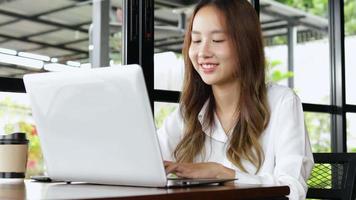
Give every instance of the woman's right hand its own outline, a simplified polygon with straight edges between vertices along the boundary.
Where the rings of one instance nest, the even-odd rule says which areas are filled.
[[[193,163],[179,163],[168,161],[164,161],[164,163],[165,169],[167,174],[172,173],[173,173],[180,177],[191,178],[235,178],[235,170],[226,167],[220,164],[215,162]]]

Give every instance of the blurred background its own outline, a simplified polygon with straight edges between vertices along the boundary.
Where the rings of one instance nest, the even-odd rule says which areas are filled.
[[[268,73],[267,78],[269,82],[273,82],[293,88],[303,102],[306,123],[312,144],[313,152],[324,152],[339,151],[356,152],[356,93],[352,90],[356,82],[356,57],[356,31],[356,0],[346,0],[336,3],[331,0],[261,0],[251,2],[259,13],[263,35]],[[108,47],[106,60],[107,66],[117,66],[128,63],[124,60],[136,55],[124,52],[130,44],[124,36],[124,31],[131,27],[125,19],[127,14],[125,0],[102,0],[109,6],[104,9],[102,3],[93,1],[79,0],[0,0],[0,135],[20,131],[26,132],[30,142],[30,150],[27,175],[42,174],[45,168],[35,125],[33,121],[28,98],[21,84],[23,74],[51,71],[86,70],[94,67],[97,46],[95,33],[99,32],[107,34],[107,40],[100,40]],[[152,73],[145,74],[150,82],[149,87],[157,129],[161,126],[166,116],[177,108],[179,93],[182,86],[184,67],[181,51],[186,23],[189,18],[196,1],[192,0],[152,0],[153,8],[147,8],[155,15],[143,22],[154,26],[154,36],[151,51],[140,50],[142,55],[153,57]],[[106,25],[102,27],[95,26],[97,17]],[[139,15],[134,9],[128,13]],[[108,13],[107,18],[103,17],[102,11]],[[341,145],[336,141],[341,139]],[[338,74],[344,71],[344,75]]]

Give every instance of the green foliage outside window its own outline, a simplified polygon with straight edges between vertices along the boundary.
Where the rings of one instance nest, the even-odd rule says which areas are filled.
[[[348,35],[356,35],[356,1],[354,0],[347,0],[343,3],[345,4],[344,9],[344,13],[345,13],[344,17],[345,25],[345,34]]]
[[[122,38],[122,33],[120,32],[116,32],[118,33],[110,34],[109,42],[110,52],[110,58],[113,62],[113,64],[121,64],[122,62],[122,56],[120,52],[121,52],[122,46],[122,41],[121,36]]]
[[[28,159],[27,166],[27,170],[26,177],[29,177],[33,175],[38,175],[43,174],[44,169],[42,153],[38,136],[36,128],[34,124],[27,122],[29,117],[31,117],[31,110],[28,106],[19,104],[14,102],[10,97],[5,97],[4,99],[0,99],[0,117],[1,121],[6,121],[4,125],[4,129],[0,130],[2,134],[3,133],[8,134],[15,132],[22,132],[26,133],[27,138],[30,142],[29,143]]]
[[[327,17],[328,4],[328,0],[275,0],[279,2],[295,8],[297,8],[306,12],[316,15],[324,17]]]
[[[176,109],[178,107],[175,105],[169,104],[167,105],[166,105],[158,111],[158,112],[155,116],[155,121],[156,127],[157,129],[161,128],[166,117]]]
[[[283,80],[293,77],[293,72],[287,71],[288,72],[283,72],[279,70],[278,71],[278,67],[282,65],[282,61],[278,60],[275,60],[269,61],[267,59],[266,63],[267,69],[266,78],[267,82],[270,82],[277,83]]]
[[[279,2],[290,6],[296,8],[303,10],[309,13],[327,18],[328,14],[328,1],[330,0],[275,0]],[[356,33],[356,1],[354,0],[344,0],[344,12],[345,30],[345,34],[348,35],[355,35]]]
[[[330,135],[330,115],[328,114],[305,112],[304,117],[305,117],[305,121],[309,132],[309,136],[311,141],[312,147],[312,151],[315,152],[331,152]]]

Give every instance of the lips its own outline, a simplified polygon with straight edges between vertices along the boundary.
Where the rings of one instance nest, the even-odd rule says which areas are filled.
[[[218,65],[219,64],[213,63],[203,63],[199,64],[199,65],[201,69],[204,73],[212,73],[217,69]]]

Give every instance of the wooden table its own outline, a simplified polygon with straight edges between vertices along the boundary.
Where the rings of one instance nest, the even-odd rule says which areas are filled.
[[[72,184],[60,183],[42,183],[25,180],[27,181],[18,184],[0,183],[0,199],[84,199],[107,199],[111,200],[116,199],[141,200],[155,199],[162,200],[166,199],[173,200],[179,200],[202,199],[206,200],[221,199],[225,200],[234,199],[289,199],[284,196],[289,195],[289,186],[283,186],[251,185],[242,185],[208,186],[204,186],[185,188],[166,189],[158,188],[132,187],[99,185],[76,183]]]

